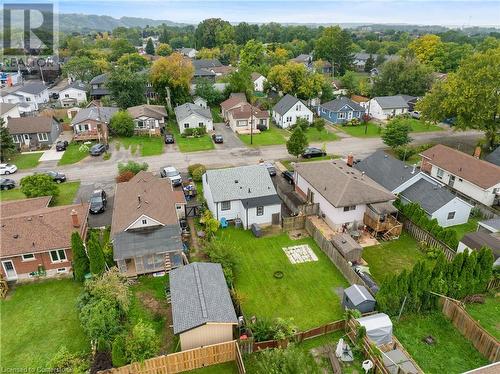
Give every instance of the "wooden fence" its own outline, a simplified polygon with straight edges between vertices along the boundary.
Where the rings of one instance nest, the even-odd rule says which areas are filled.
[[[459,302],[442,296],[439,301],[442,303],[442,313],[450,319],[457,330],[469,340],[479,352],[485,356],[490,362],[495,362],[500,360],[500,342],[488,332],[477,322],[472,318]]]
[[[282,220],[282,227],[284,231],[299,230],[301,230],[305,228],[305,224],[306,216],[302,215],[298,216],[288,217],[283,217]]]
[[[170,374],[178,373],[232,361],[236,361],[239,374],[243,374],[246,372],[237,342],[237,340],[201,347],[172,354],[160,356],[146,360],[141,363],[137,362],[124,366],[107,370],[99,373],[120,374],[155,374],[159,373]]]
[[[487,290],[495,290],[499,288],[500,288],[500,278],[494,278],[488,283]]]

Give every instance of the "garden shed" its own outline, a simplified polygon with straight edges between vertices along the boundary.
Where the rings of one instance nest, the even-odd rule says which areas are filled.
[[[376,302],[374,298],[370,293],[364,286],[355,284],[345,289],[344,291],[342,304],[345,309],[357,309],[362,313],[366,313],[374,311]]]
[[[352,262],[356,262],[360,260],[362,256],[362,249],[361,245],[354,240],[349,234],[345,233],[340,233],[332,237],[331,241],[334,246],[342,255],[346,260]]]
[[[387,314],[381,313],[377,313],[369,316],[358,318],[357,320],[360,324],[360,325],[365,327],[367,337],[372,341],[378,346],[392,342],[392,336],[393,326],[392,322]]]

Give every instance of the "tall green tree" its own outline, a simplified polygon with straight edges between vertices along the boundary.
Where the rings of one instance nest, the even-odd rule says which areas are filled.
[[[111,43],[111,53],[110,58],[109,56],[110,61],[116,61],[123,55],[127,53],[133,53],[137,51],[134,47],[128,40],[119,38],[121,39],[114,39]]]
[[[73,260],[73,272],[76,280],[82,283],[85,279],[85,276],[90,270],[89,260],[87,256],[82,238],[78,232],[73,232],[71,238],[71,245]]]
[[[51,196],[54,200],[59,194],[59,187],[48,174],[34,174],[22,178],[20,182],[21,192],[28,198],[32,198],[46,196]]]
[[[146,100],[145,96],[146,84],[146,75],[141,73],[135,73],[125,67],[116,67],[110,75],[106,84],[111,93],[111,97],[121,109],[125,109],[132,106],[143,104]]]
[[[267,76],[268,81],[271,86],[275,87],[280,91],[296,96],[302,99],[309,99],[318,97],[320,94],[325,81],[324,77],[321,74],[308,71],[306,67],[302,64],[298,64],[294,62],[289,62],[285,65],[276,65],[271,68]]]
[[[371,54],[370,54],[368,59],[366,60],[364,70],[366,72],[370,72],[375,66],[375,59],[373,58]]]
[[[240,63],[253,69],[257,68],[264,63],[265,56],[266,50],[263,44],[260,42],[252,39],[247,42],[240,52]]]
[[[95,232],[90,232],[89,239],[87,243],[87,250],[88,252],[90,272],[94,275],[102,275],[105,271],[106,263],[105,265],[105,260],[100,241]]]
[[[12,137],[9,132],[8,128],[5,126],[5,122],[3,118],[0,118],[0,160],[3,162],[7,160],[11,155],[17,151],[17,149]]]
[[[409,135],[411,128],[409,124],[403,119],[396,118],[390,121],[382,131],[382,139],[385,144],[392,148],[394,148],[408,144],[411,140]]]
[[[144,57],[137,53],[126,53],[119,58],[117,62],[118,66],[126,68],[132,72],[139,72],[144,69],[149,65],[149,61]]]
[[[352,51],[353,53],[353,43],[349,31],[341,29],[339,26],[332,26],[324,29],[321,35],[317,40],[315,46],[315,58],[322,59],[328,61],[334,66],[336,76],[337,75],[343,75],[347,69],[348,70],[352,63],[353,59]]]
[[[211,107],[220,103],[223,97],[221,92],[215,89],[211,81],[207,79],[200,79],[196,81],[195,95],[204,98]]]
[[[203,47],[212,48],[217,46],[221,46],[227,43],[231,42],[234,36],[234,32],[233,28],[230,23],[219,18],[210,18],[202,21],[197,27],[195,33],[196,46],[198,50]]]
[[[459,129],[475,129],[484,131],[490,148],[494,146],[498,141],[500,125],[500,91],[499,87],[500,77],[500,47],[476,53],[463,61],[455,73],[450,73],[445,81],[437,82],[432,89],[417,105],[417,110],[421,111],[423,120],[439,122],[446,118],[455,117],[455,127]]]
[[[72,77],[76,80],[80,80],[87,83],[94,77],[102,73],[103,72],[98,65],[96,61],[87,56],[73,56],[68,62],[63,65],[62,70],[64,75],[68,77]]]
[[[130,137],[134,134],[134,130],[135,126],[133,119],[129,113],[125,110],[120,110],[113,115],[110,120],[109,126],[111,131],[113,135],[126,137]]]
[[[308,140],[306,135],[300,126],[296,126],[286,144],[287,150],[289,154],[294,156],[298,158],[304,151],[308,144]]]
[[[155,54],[155,50],[153,42],[151,38],[148,38],[148,40],[146,44],[145,51],[146,53],[150,55],[154,55]]]
[[[156,51],[157,55],[162,56],[166,56],[170,55],[173,51],[172,47],[169,44],[165,43],[160,43],[158,46]]]
[[[245,45],[248,41],[252,39],[256,39],[258,35],[259,26],[254,24],[249,24],[245,22],[242,22],[234,27],[235,32],[234,36],[236,44],[241,45]]]

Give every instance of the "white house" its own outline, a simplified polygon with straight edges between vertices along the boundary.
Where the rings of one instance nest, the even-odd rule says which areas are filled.
[[[59,100],[62,107],[72,107],[86,102],[87,100],[86,86],[80,81],[74,81],[63,88],[59,93]]]
[[[18,118],[20,117],[20,113],[18,104],[8,103],[0,103],[0,117],[4,120],[4,124],[8,123],[9,118]]]
[[[399,195],[403,203],[407,203],[414,202],[419,204],[431,219],[437,219],[440,226],[445,227],[462,224],[467,222],[469,218],[472,205],[450,192],[445,186],[426,174],[417,169],[416,165],[412,167],[380,150],[374,153],[356,164],[354,167],[393,193]]]
[[[213,131],[213,122],[211,113],[210,109],[203,108],[193,103],[186,103],[176,107],[174,110],[179,128],[180,134],[184,133],[186,129],[191,129],[204,127],[208,131]]]
[[[494,164],[476,158],[472,156],[440,144],[439,144],[421,153],[422,159],[422,170],[428,173],[434,178],[460,194],[472,200],[487,206],[497,205],[500,194],[500,167]]]
[[[196,57],[197,53],[197,50],[193,48],[181,48],[180,51],[181,54],[187,57],[192,59]]]
[[[193,103],[201,107],[206,109],[208,108],[208,104],[206,99],[205,99],[201,97],[197,96],[193,98]]]
[[[255,72],[251,74],[251,78],[254,86],[254,91],[261,92],[265,91],[264,90],[264,85],[267,80],[266,77],[265,77],[259,73]]]
[[[302,118],[306,119],[309,123],[313,123],[313,113],[307,106],[304,102],[297,98],[291,95],[287,94],[273,107],[272,114],[273,119],[278,126],[283,128],[287,128],[291,126],[295,125],[298,118]]]
[[[387,96],[375,97],[371,99],[368,105],[369,111],[369,115],[377,119],[382,120],[386,120],[392,117],[403,114],[408,112],[408,105],[405,99],[400,95],[393,96]]]
[[[19,109],[20,113],[30,113],[39,110],[40,105],[44,104],[49,102],[49,92],[47,87],[41,83],[30,83],[19,87],[13,91],[7,92],[2,92],[1,99],[3,103],[19,104]]]
[[[281,201],[278,196],[266,166],[262,165],[253,165],[214,170],[208,170],[203,176],[203,193],[209,209],[217,220],[231,220],[240,219],[244,228],[249,229],[252,224],[267,225],[280,222],[281,206]]]
[[[348,166],[345,162],[339,160],[329,161],[299,163],[295,164],[295,191],[310,203],[318,203],[322,214],[327,224],[335,230],[340,229],[345,224],[355,223],[363,224],[365,213],[371,204],[392,202],[396,199],[395,195],[359,171]]]

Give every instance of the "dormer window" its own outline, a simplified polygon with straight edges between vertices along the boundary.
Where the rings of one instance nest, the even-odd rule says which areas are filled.
[[[142,224],[145,225],[147,224],[147,219],[142,219]]]

